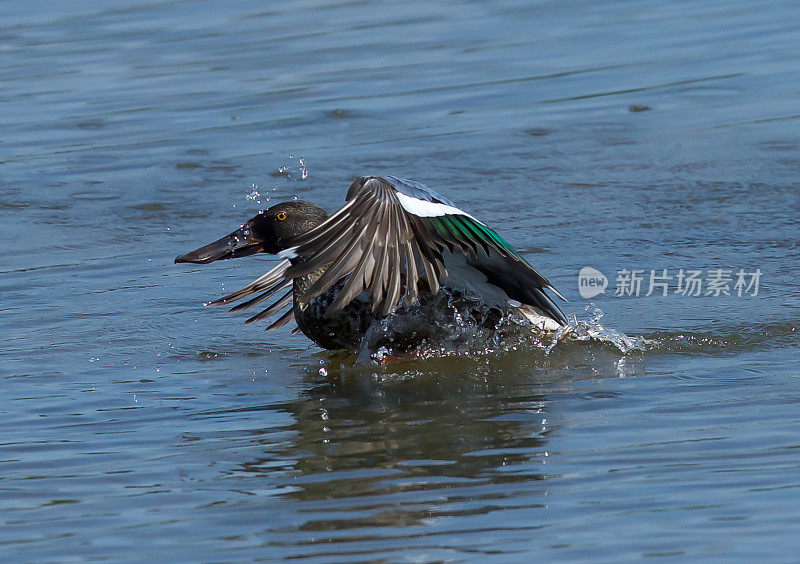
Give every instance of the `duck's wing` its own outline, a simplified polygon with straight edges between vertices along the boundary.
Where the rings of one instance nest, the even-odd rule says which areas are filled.
[[[375,177],[361,177],[352,184],[347,195],[347,203],[320,225],[288,242],[291,247],[282,254],[293,262],[283,274],[284,280],[294,279],[322,268],[326,270],[300,299],[302,305],[323,293],[345,276],[347,281],[328,310],[328,315],[339,311],[364,291],[368,291],[373,311],[382,316],[387,315],[402,299],[404,304],[411,305],[418,299],[420,287],[436,294],[442,281],[448,277],[444,257],[448,253],[465,255],[469,265],[486,275],[488,282],[502,289],[511,299],[533,306],[562,324],[566,324],[566,317],[543,289],[550,289],[563,299],[546,278],[542,276],[493,230],[422,184],[390,176],[386,179]]]
[[[230,312],[236,312],[253,306],[269,299],[282,290],[288,290],[278,300],[262,311],[246,320],[247,324],[270,317],[292,303],[292,278],[285,276],[291,266],[291,262],[284,259],[272,269],[243,288],[206,304],[207,305],[218,306],[228,304],[256,294],[256,296],[231,308]],[[294,319],[294,310],[290,308],[276,321],[265,329],[270,330],[284,326]]]

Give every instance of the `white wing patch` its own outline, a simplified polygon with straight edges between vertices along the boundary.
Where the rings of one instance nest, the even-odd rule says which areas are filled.
[[[291,247],[283,250],[278,253],[279,258],[284,259],[292,259],[298,257],[296,252],[297,246]]]
[[[549,317],[542,315],[526,304],[522,304],[519,310],[527,319],[531,323],[538,329],[541,331],[547,331],[547,332],[559,330],[561,327],[559,323]]]
[[[419,199],[397,192],[396,195],[401,205],[407,212],[420,217],[435,217],[447,215],[462,215],[470,218],[479,223],[482,223],[469,214],[455,207],[448,205]]]

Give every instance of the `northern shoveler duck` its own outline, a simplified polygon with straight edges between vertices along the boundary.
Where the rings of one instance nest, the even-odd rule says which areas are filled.
[[[532,321],[540,330],[552,331],[567,323],[566,317],[544,290],[548,289],[564,300],[558,291],[490,227],[422,184],[390,176],[386,177],[359,177],[348,189],[345,205],[330,216],[321,208],[305,201],[287,201],[273,206],[252,218],[231,234],[175,259],[176,263],[203,263],[264,253],[275,254],[284,259],[271,270],[243,288],[210,303],[216,306],[250,298],[230,311],[246,309],[286,290],[277,301],[245,322],[267,319],[292,303],[292,307],[266,329],[274,329],[295,320],[298,329],[324,349],[357,349],[372,323],[393,314],[415,322],[401,324],[405,349],[436,339],[431,312],[437,309],[452,311],[456,320],[469,316],[472,321],[491,330],[504,316],[515,315]]]

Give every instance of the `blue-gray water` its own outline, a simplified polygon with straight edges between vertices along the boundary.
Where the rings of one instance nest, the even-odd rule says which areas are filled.
[[[800,195],[800,31],[795,1],[398,2],[37,2],[14,0],[0,3],[0,465],[0,555],[3,561],[315,559],[321,561],[615,561],[658,556],[697,560],[794,560],[800,533],[800,293],[797,282]],[[564,308],[584,318],[595,312],[578,293],[578,270],[590,265],[610,277],[607,292],[592,299],[607,327],[654,341],[645,352],[627,356],[595,343],[558,345],[549,356],[534,347],[470,358],[449,358],[386,369],[341,369],[303,336],[269,332],[201,303],[246,283],[275,262],[265,256],[200,266],[171,264],[174,257],[227,233],[268,203],[296,195],[336,209],[354,175],[394,174],[426,182],[499,230],[571,300]],[[616,297],[618,270],[761,270],[758,295]]]

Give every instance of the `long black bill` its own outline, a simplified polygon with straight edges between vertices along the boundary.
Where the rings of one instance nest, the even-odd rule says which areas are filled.
[[[263,251],[262,241],[253,234],[248,222],[236,231],[214,242],[175,258],[175,263],[193,263],[206,264],[217,260],[244,257]]]

